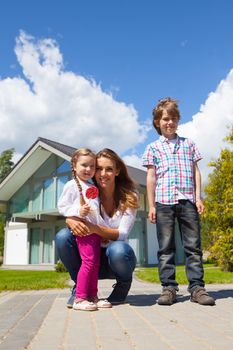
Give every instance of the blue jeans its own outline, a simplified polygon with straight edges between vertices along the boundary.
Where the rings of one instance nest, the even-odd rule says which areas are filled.
[[[161,283],[163,287],[171,287],[178,290],[178,284],[175,278],[175,253],[176,249],[175,244],[175,219],[177,219],[180,230],[186,258],[186,275],[189,282],[188,290],[191,292],[198,286],[204,287],[202,255],[201,245],[200,228],[199,216],[195,204],[194,204],[187,200],[180,200],[178,204],[170,205],[165,205],[160,203],[156,203],[156,220],[158,243],[159,243],[158,258],[159,264],[158,266]]]
[[[99,278],[114,278],[120,281],[128,281],[132,280],[132,276],[136,265],[136,258],[133,250],[130,245],[123,241],[113,241],[105,248],[101,248],[101,256],[100,265]],[[67,269],[69,273],[72,280],[76,283],[77,277],[78,272],[81,265],[81,258],[77,246],[75,237],[68,228],[64,228],[59,231],[56,235],[55,242],[59,257]]]

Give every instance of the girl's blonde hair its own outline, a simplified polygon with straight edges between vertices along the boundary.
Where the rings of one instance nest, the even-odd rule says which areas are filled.
[[[119,210],[123,212],[128,208],[138,208],[139,204],[137,192],[137,187],[133,179],[129,176],[127,168],[125,164],[121,158],[111,149],[105,148],[97,153],[96,156],[97,162],[99,158],[104,157],[109,159],[116,163],[116,167],[119,172],[115,179],[115,184],[114,201],[116,210]]]
[[[162,117],[164,109],[165,110],[166,110],[169,116],[176,117],[179,121],[180,119],[180,114],[178,106],[178,101],[169,97],[168,97],[161,99],[154,109],[153,109],[152,113],[153,117],[153,125],[154,127],[157,131],[159,135],[161,135],[161,131],[159,127],[158,126],[157,127],[158,123]]]
[[[71,167],[72,175],[78,187],[78,188],[80,195],[80,204],[83,205],[86,203],[84,197],[83,198],[82,188],[79,180],[76,173],[75,167],[78,160],[80,156],[90,156],[94,158],[96,161],[96,155],[94,152],[87,148],[79,148],[81,149],[77,149],[73,154],[71,160]]]

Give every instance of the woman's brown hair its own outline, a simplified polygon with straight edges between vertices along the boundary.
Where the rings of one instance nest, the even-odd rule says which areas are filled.
[[[164,109],[165,110],[166,110],[169,116],[171,116],[177,118],[179,121],[180,119],[180,114],[178,106],[178,101],[169,97],[167,97],[162,99],[161,99],[154,109],[153,109],[152,113],[153,117],[153,125],[154,127],[157,131],[159,135],[161,135],[161,131],[158,125],[159,122],[162,117]]]
[[[116,163],[116,167],[119,172],[115,179],[115,191],[114,196],[115,208],[124,211],[128,208],[135,208],[135,209],[139,207],[137,191],[137,187],[133,179],[129,176],[127,168],[125,164],[121,158],[112,150],[107,148],[102,149],[104,150],[99,151],[96,155],[97,163],[99,158],[104,157],[109,159]]]

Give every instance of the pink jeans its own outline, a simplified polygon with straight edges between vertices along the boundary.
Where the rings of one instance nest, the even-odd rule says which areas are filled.
[[[89,297],[96,297],[98,290],[97,286],[98,284],[98,275],[100,263],[100,254],[101,238],[96,234],[92,234],[87,236],[81,237],[76,237],[77,246],[82,260],[82,263],[77,276],[76,298],[86,299]]]

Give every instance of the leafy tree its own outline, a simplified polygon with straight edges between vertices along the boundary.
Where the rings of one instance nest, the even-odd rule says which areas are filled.
[[[14,164],[12,160],[14,150],[13,148],[3,151],[0,155],[0,183],[10,171],[12,167]],[[4,244],[4,233],[5,219],[5,215],[4,215],[0,213],[0,258],[3,254]]]
[[[0,182],[2,181],[5,176],[9,173],[11,169],[14,164],[12,160],[13,155],[14,151],[14,149],[12,148],[10,149],[8,149],[2,152],[0,156]]]
[[[230,147],[222,150],[218,159],[212,161],[209,165],[213,167],[213,171],[209,176],[209,180],[207,185],[204,190],[206,195],[205,200],[205,212],[203,218],[203,230],[206,242],[208,237],[209,249],[211,253],[211,257],[225,270],[229,271],[233,271],[233,152],[232,148],[233,142],[233,124],[230,129],[230,133],[225,139],[230,145]]]

